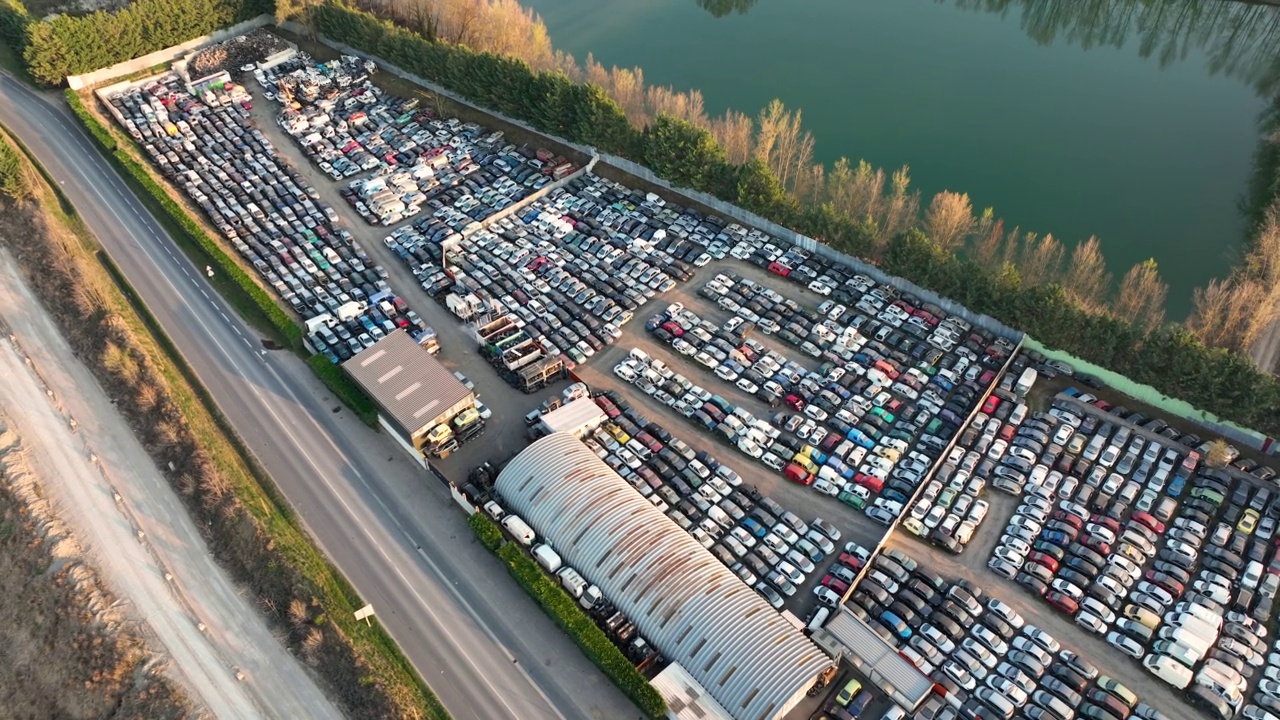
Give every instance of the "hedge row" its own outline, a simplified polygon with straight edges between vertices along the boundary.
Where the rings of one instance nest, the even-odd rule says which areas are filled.
[[[274,13],[274,2],[270,0],[135,0],[116,11],[98,11],[82,16],[60,14],[48,20],[26,23],[21,37],[16,38],[30,73],[37,81],[50,86],[60,85],[65,76],[89,72],[158,51],[262,14]],[[6,33],[13,44],[12,31],[6,27],[0,27]],[[4,4],[15,4],[18,0],[0,0]]]
[[[483,513],[477,512],[468,516],[468,524],[482,544],[492,552],[496,552],[503,541],[503,535],[498,525]]]
[[[496,524],[480,513],[472,514],[469,524],[482,543],[502,559],[512,576],[553,620],[571,637],[582,652],[647,716],[656,719],[666,717],[667,707],[665,701],[657,691],[587,615],[574,599],[562,589],[515,543],[503,543],[501,533]]]
[[[72,110],[115,164],[137,183],[163,212],[171,227],[177,229],[188,243],[200,249],[203,257],[225,277],[232,280],[235,292],[247,301],[239,304],[234,297],[227,299],[244,310],[260,314],[280,341],[295,352],[305,353],[302,343],[302,329],[243,269],[153,178],[148,171],[122,148],[113,134],[87,110],[77,93],[68,89],[65,94]],[[336,397],[372,427],[376,422],[376,409],[371,399],[344,373],[324,356],[308,355],[306,361],[314,373]]]
[[[740,166],[727,163],[723,149],[709,132],[682,120],[661,115],[642,130],[630,125],[615,102],[593,85],[576,84],[560,73],[537,72],[521,61],[429,39],[346,4],[345,0],[326,0],[312,13],[318,30],[327,36],[429,79],[476,104],[525,121],[539,129],[637,161],[674,184],[706,192],[810,236],[846,254],[865,256],[874,248],[875,229],[843,215],[828,204],[799,204],[789,197],[770,169],[756,159]],[[883,269],[1023,330],[1042,342],[1116,371],[1227,419],[1280,436],[1280,386],[1272,376],[1258,371],[1244,355],[1204,346],[1181,325],[1170,323],[1148,334],[1124,319],[1090,313],[1071,300],[1060,285],[1024,284],[1015,267],[980,265],[940,248],[917,229],[889,239],[890,249]]]
[[[314,373],[338,399],[355,413],[369,426],[376,424],[377,412],[376,406],[366,393],[350,379],[348,375],[323,355],[309,355],[305,360]]]

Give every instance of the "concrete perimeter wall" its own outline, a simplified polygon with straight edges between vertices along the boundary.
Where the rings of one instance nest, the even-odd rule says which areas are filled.
[[[116,78],[138,72],[159,65],[170,62],[193,50],[231,38],[257,28],[274,24],[274,17],[264,14],[235,25],[141,57],[87,73],[67,77],[68,86],[74,90],[97,85]]]

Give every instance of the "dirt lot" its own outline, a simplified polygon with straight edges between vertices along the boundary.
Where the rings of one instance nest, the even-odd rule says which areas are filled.
[[[45,312],[29,294],[5,252],[0,257],[0,374],[0,405],[12,434],[27,441],[20,453],[30,491],[44,497],[74,531],[78,544],[60,544],[65,561],[82,560],[98,568],[106,584],[119,593],[125,605],[115,608],[151,637],[164,656],[139,665],[141,669],[166,669],[217,717],[341,717],[302,666],[287,653],[259,613],[213,560],[180,499],[163,478],[85,367],[79,363]],[[30,717],[54,716],[49,709],[73,683],[64,683]],[[113,604],[104,600],[85,610],[100,613]],[[103,640],[87,640],[79,646],[89,648]],[[30,619],[31,607],[24,606],[21,612]],[[65,716],[82,716],[67,709]]]

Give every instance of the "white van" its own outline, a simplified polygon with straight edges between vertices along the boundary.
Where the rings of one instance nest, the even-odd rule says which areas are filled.
[[[578,599],[580,605],[585,609],[590,610],[599,602],[603,599],[603,595],[597,585],[589,585],[583,592]]]
[[[497,502],[490,500],[485,503],[483,507],[484,511],[495,521],[500,521],[506,513]]]
[[[1185,613],[1193,615],[1210,624],[1217,630],[1220,629],[1223,623],[1223,618],[1219,613],[1204,606],[1191,602],[1181,602],[1174,606],[1173,611],[1177,613]]]
[[[1159,640],[1151,645],[1152,655],[1164,655],[1176,661],[1184,666],[1189,670],[1195,666],[1205,655],[1205,651],[1187,646],[1170,640]]]
[[[1247,681],[1238,671],[1215,658],[1209,658],[1201,669],[1200,673],[1213,678],[1226,687],[1233,688],[1243,691],[1247,685]]]
[[[532,547],[532,554],[536,561],[549,573],[555,573],[562,565],[562,560],[558,554],[548,545],[544,543]]]
[[[1205,635],[1195,629],[1184,627],[1165,626],[1159,630],[1158,637],[1182,644],[1194,649],[1204,652],[1213,644],[1214,637]]]
[[[806,627],[807,631],[811,633],[815,632],[823,626],[830,614],[830,608],[826,607],[820,607],[815,610],[814,615],[810,618]]]
[[[1143,663],[1147,670],[1160,679],[1179,690],[1183,690],[1191,683],[1193,676],[1191,668],[1179,660],[1171,656],[1151,653],[1144,658]]]
[[[580,599],[587,587],[587,583],[583,577],[573,568],[566,566],[557,571],[557,576],[564,589],[575,599]]]
[[[502,519],[501,524],[513,537],[517,542],[526,547],[531,546],[536,536],[532,528],[518,516],[514,514],[508,514]]]

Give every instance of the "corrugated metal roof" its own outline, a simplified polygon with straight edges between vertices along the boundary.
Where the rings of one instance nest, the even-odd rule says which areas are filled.
[[[884,692],[908,710],[913,710],[932,692],[934,683],[913,664],[902,656],[879,635],[843,606],[840,612],[834,614],[820,632],[827,632],[843,646],[851,663],[868,677]]]
[[[784,717],[832,660],[696,541],[651,504],[576,438],[559,432],[539,440],[514,458],[502,471],[494,485],[510,511],[517,513],[551,544],[566,562],[599,588],[667,658],[680,664],[737,720],[765,720]]]
[[[608,418],[605,413],[590,397],[583,397],[572,401],[553,411],[542,416],[540,421],[549,433],[568,432],[580,436],[584,427],[596,428]]]
[[[473,393],[424,348],[420,346],[403,330],[396,330],[344,363],[342,367],[382,409],[384,413],[411,433],[435,421],[439,414],[458,404]]]
[[[661,694],[668,706],[668,716],[677,720],[732,720],[732,716],[679,664],[672,662],[664,670],[654,677],[651,684]]]

